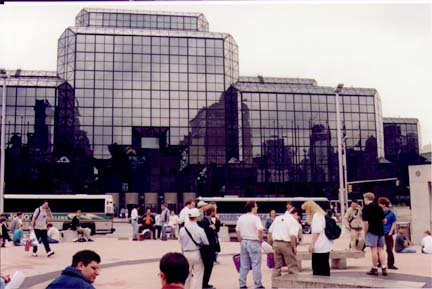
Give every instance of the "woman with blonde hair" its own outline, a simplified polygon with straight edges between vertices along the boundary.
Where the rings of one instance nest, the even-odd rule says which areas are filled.
[[[320,206],[313,201],[306,201],[302,206],[302,210],[306,211],[307,217],[307,223],[311,224],[312,241],[309,247],[309,252],[312,253],[312,265],[313,275],[331,276],[330,275],[329,256],[330,252],[333,248],[333,241],[329,240],[325,234],[325,224],[326,226],[325,217],[326,213]]]

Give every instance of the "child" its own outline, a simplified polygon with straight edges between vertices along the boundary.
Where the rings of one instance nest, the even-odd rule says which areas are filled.
[[[13,235],[13,242],[15,246],[23,246],[25,245],[25,241],[23,239],[24,236],[23,231],[23,224],[21,224],[18,229],[16,229]]]

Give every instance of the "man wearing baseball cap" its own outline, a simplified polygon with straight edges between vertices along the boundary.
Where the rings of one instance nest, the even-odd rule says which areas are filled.
[[[185,288],[196,289],[201,289],[203,280],[204,269],[204,265],[201,256],[199,248],[199,244],[209,245],[207,237],[203,229],[197,225],[197,220],[200,215],[200,211],[196,208],[192,208],[189,212],[189,222],[185,224],[185,226],[180,229],[179,235],[179,239],[184,256],[186,257],[189,263],[190,267],[190,273],[186,281]]]

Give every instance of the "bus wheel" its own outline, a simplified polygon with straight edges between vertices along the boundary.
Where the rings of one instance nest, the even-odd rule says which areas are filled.
[[[308,225],[304,225],[302,229],[304,235],[305,234],[310,234],[311,232],[311,227]]]

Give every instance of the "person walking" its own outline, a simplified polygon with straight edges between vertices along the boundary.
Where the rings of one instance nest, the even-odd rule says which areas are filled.
[[[43,201],[42,205],[35,209],[31,222],[29,227],[30,231],[34,231],[37,239],[41,239],[48,257],[52,256],[55,252],[51,250],[50,246],[48,242],[47,233],[47,218],[51,216],[51,212],[48,201]],[[32,256],[37,257],[38,246],[33,246],[33,251]]]
[[[362,211],[363,225],[365,233],[365,240],[366,246],[371,248],[371,253],[372,269],[365,274],[372,275],[378,275],[378,262],[380,262],[382,270],[382,275],[387,276],[386,262],[386,258],[384,248],[384,224],[386,219],[382,208],[374,203],[375,197],[374,193],[368,192],[363,195],[365,205]]]
[[[189,222],[185,226],[180,229],[179,234],[179,242],[180,242],[182,251],[189,263],[190,268],[190,272],[188,277],[186,281],[185,288],[190,289],[202,289],[203,282],[204,268],[203,260],[202,260],[199,248],[199,244],[209,245],[207,237],[203,229],[197,225],[197,220],[201,214],[197,208],[192,208],[189,212]]]
[[[166,253],[161,259],[159,265],[160,274],[162,289],[183,289],[189,274],[189,265],[188,261],[184,255],[180,253],[174,252]]]
[[[137,206],[135,205],[133,205],[133,208],[131,212],[131,216],[132,234],[132,239],[133,241],[137,241],[138,225],[138,213]]]
[[[329,259],[330,252],[333,248],[333,241],[328,239],[325,233],[325,228],[326,224],[325,217],[326,213],[318,204],[313,201],[306,201],[301,208],[306,212],[307,216],[307,221],[311,226],[312,239],[311,244],[308,249],[311,254],[312,252],[312,265],[313,275],[330,276],[330,272]]]
[[[272,245],[274,253],[275,266],[273,270],[272,277],[276,277],[281,276],[281,271],[284,261],[287,265],[289,274],[297,274],[299,270],[296,257],[297,251],[297,237],[300,225],[296,219],[287,211],[284,215],[277,216],[272,223],[268,232],[268,241],[270,245]]]
[[[170,212],[165,203],[162,203],[161,206],[161,214],[160,218],[162,235],[161,240],[163,241],[167,241],[167,237],[166,228],[164,228],[168,225]]]
[[[348,224],[350,235],[350,251],[362,251],[364,246],[364,236],[363,227],[362,214],[362,210],[357,200],[352,200],[351,205],[348,209],[345,215],[345,218]]]
[[[95,252],[90,250],[83,250],[76,253],[72,258],[72,262],[71,266],[66,267],[62,272],[60,276],[50,283],[46,289],[72,289],[76,288],[85,289],[94,289],[96,288],[92,285],[97,277],[100,273],[100,265],[101,259],[99,255]]]
[[[384,238],[386,247],[387,259],[387,268],[390,269],[397,270],[398,268],[394,265],[395,261],[393,250],[394,250],[394,241],[393,236],[396,231],[396,225],[397,217],[393,210],[390,209],[390,200],[385,197],[379,197],[378,200],[378,205],[383,209],[386,220],[384,225]]]
[[[252,266],[252,271],[254,283],[254,288],[265,288],[262,284],[261,261],[261,245],[263,241],[264,229],[260,219],[257,215],[258,209],[258,204],[254,201],[247,201],[246,208],[247,213],[240,216],[236,225],[236,229],[237,238],[241,244],[239,282],[240,288],[247,288],[247,275],[251,266]]]
[[[197,223],[202,228],[203,228],[207,238],[210,246],[209,251],[209,255],[207,259],[203,260],[204,268],[203,283],[202,288],[214,288],[214,286],[209,283],[216,255],[218,248],[218,242],[217,238],[216,227],[212,220],[216,214],[216,207],[213,205],[207,205],[204,212],[205,215],[202,220]]]

